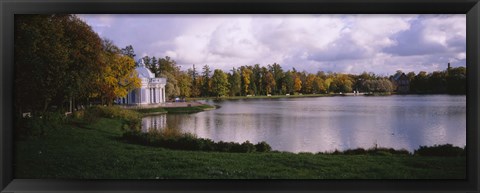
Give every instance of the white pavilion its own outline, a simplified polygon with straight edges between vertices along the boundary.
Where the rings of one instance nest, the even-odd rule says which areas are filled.
[[[117,104],[132,105],[137,105],[141,106],[146,105],[158,105],[162,104],[166,102],[165,96],[165,92],[166,78],[156,78],[154,73],[153,73],[147,68],[145,66],[143,59],[138,60],[138,66],[136,69],[138,76],[141,80],[141,87],[133,90],[126,95],[128,96],[121,98],[117,99]]]

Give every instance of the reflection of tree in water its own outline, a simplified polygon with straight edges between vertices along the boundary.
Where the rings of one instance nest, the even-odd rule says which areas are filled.
[[[163,129],[167,127],[166,115],[159,115],[155,116],[150,116],[142,118],[142,132],[147,132],[152,129],[159,130]]]

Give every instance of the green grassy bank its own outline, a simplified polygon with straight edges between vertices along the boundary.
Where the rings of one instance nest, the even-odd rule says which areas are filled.
[[[303,153],[299,154],[287,153],[235,153],[192,151],[173,150],[156,147],[138,145],[122,140],[122,136],[125,131],[120,120],[112,118],[101,118],[89,124],[69,124],[54,129],[50,128],[46,130],[44,135],[29,136],[20,138],[15,142],[14,178],[100,179],[160,179],[183,178],[220,179],[230,178],[237,179],[253,178],[338,179],[428,179],[461,179],[465,177],[466,173],[465,157],[433,157],[394,155],[327,155]]]

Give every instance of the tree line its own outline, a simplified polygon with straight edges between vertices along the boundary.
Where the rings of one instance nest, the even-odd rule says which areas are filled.
[[[234,96],[262,95],[311,94],[346,93],[356,92],[377,93],[388,93],[395,92],[397,88],[394,77],[405,73],[397,70],[393,76],[383,76],[365,72],[359,75],[319,71],[316,73],[309,73],[305,71],[297,71],[294,67],[290,70],[284,70],[281,65],[276,63],[265,66],[261,66],[258,64],[241,66],[225,72],[219,69],[212,70],[209,65],[205,65],[199,70],[195,65],[185,71],[181,71],[179,67],[174,60],[167,56],[163,58],[145,56],[143,58],[147,67],[158,76],[167,78],[166,95],[171,98],[176,97],[211,97]],[[417,74],[413,72],[406,73],[409,83],[410,89],[409,93],[424,94],[466,94],[466,67],[458,67],[440,71],[436,71],[429,73],[422,71]]]
[[[52,15],[15,15],[14,57],[15,85],[15,112],[42,112],[58,110],[64,110],[93,103],[111,104],[115,98],[124,96],[131,90],[140,86],[140,80],[136,75],[134,58],[128,54],[128,49],[120,49],[110,40],[101,38],[84,22],[74,15],[62,14]]]

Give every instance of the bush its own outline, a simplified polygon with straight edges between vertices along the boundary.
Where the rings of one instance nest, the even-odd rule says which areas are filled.
[[[31,117],[17,117],[15,123],[17,137],[32,136],[44,135],[52,130],[59,129],[64,126],[67,121],[66,117],[63,113],[55,112],[46,112],[42,114],[35,114]]]
[[[343,153],[343,154],[348,155],[362,155],[367,154],[367,151],[365,149],[361,148],[356,148],[358,149],[353,149],[345,150]]]
[[[143,133],[139,131],[130,130],[124,133],[122,138],[130,142],[143,145],[153,146],[179,150],[208,151],[226,152],[249,153],[258,151],[259,152],[267,152],[271,151],[271,147],[265,142],[260,142],[255,145],[248,141],[240,144],[232,142],[225,142],[221,141],[217,143],[209,139],[199,138],[193,134],[187,133],[181,133],[177,130],[167,129],[161,130],[151,130],[147,133]]]
[[[410,155],[410,152],[404,149],[398,150],[396,150],[392,148],[384,148],[380,147],[382,148],[376,148],[364,149],[362,148],[350,149],[342,151],[336,150],[332,152],[319,152],[316,154],[321,155],[325,155],[329,154],[334,155],[384,155],[382,156],[391,155]]]
[[[447,144],[443,145],[439,145],[429,146],[420,146],[419,149],[414,151],[414,155],[425,156],[437,156],[450,157],[465,156],[465,149],[467,148],[462,148],[454,146],[451,144]]]
[[[256,151],[259,152],[270,152],[272,150],[271,146],[264,141],[257,143],[255,146]]]
[[[139,113],[131,110],[125,109],[115,106],[94,106],[89,108],[83,112],[74,113],[74,118],[79,118],[83,119],[83,122],[91,124],[97,122],[100,117],[109,118],[114,118],[122,120],[122,124],[121,129],[128,130],[141,130],[141,117]]]

